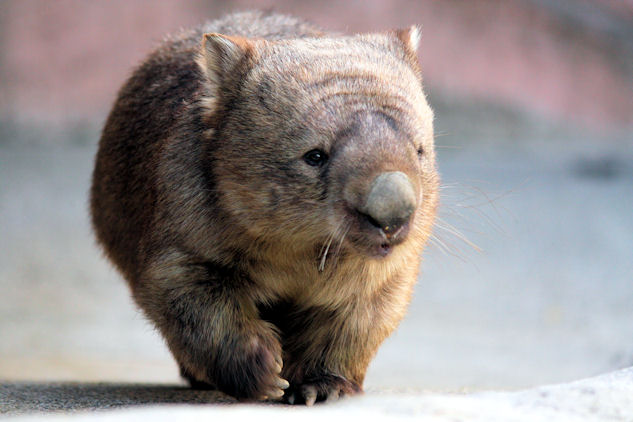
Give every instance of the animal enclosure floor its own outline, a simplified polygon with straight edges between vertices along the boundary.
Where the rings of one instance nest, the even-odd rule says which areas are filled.
[[[23,415],[18,421],[64,420],[85,421],[132,421],[142,419],[155,421],[234,420],[315,420],[350,418],[368,420],[401,420],[450,421],[461,420],[494,422],[499,421],[628,421],[633,413],[633,404],[630,399],[633,392],[633,369],[627,369],[593,378],[566,384],[546,386],[518,392],[487,392],[464,394],[369,392],[362,396],[344,400],[334,403],[318,404],[311,408],[273,404],[240,404],[217,392],[199,392],[171,386],[75,383],[69,384],[42,384],[22,383],[0,384],[0,419],[3,414],[8,417]]]

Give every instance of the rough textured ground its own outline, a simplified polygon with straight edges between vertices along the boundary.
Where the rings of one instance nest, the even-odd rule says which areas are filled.
[[[631,419],[631,371],[587,382],[535,390],[530,387],[581,379],[633,365],[633,217],[633,144],[577,144],[568,140],[555,143],[533,143],[526,147],[482,144],[440,149],[440,166],[444,181],[442,218],[433,244],[426,255],[423,270],[408,317],[378,353],[367,377],[365,397],[301,414],[306,419],[353,411],[359,415],[382,414],[398,420],[423,415],[430,420],[472,419],[539,420],[532,415],[564,415],[568,420],[597,418],[623,420]],[[107,408],[131,404],[185,403],[219,399],[217,393],[198,393],[181,389],[177,369],[161,340],[132,305],[127,289],[114,270],[103,260],[91,237],[86,211],[88,184],[94,150],[82,146],[51,149],[0,146],[0,381],[0,410],[57,409],[69,402],[74,409]],[[136,409],[123,412],[131,418],[168,419],[173,411],[184,419],[199,418],[198,412],[212,416],[246,416],[256,408],[259,416],[279,419],[295,417],[283,407],[256,407],[241,405],[228,407]],[[457,227],[483,251],[476,252],[452,233],[449,224]],[[522,392],[481,392],[485,390],[506,391],[529,388]],[[577,404],[562,408],[567,399]],[[114,414],[103,414],[102,419],[115,418]]]

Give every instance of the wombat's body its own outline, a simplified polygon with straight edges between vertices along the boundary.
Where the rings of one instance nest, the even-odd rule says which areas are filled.
[[[106,252],[130,284],[134,298],[164,336],[185,377],[196,386],[211,386],[240,398],[285,397],[290,402],[308,402],[360,391],[367,367],[378,347],[403,317],[418,271],[420,254],[431,229],[437,201],[437,179],[433,146],[432,113],[425,100],[415,53],[416,29],[347,37],[331,36],[293,18],[242,12],[168,40],[141,65],[122,88],[103,131],[93,179],[91,207],[95,231]]]

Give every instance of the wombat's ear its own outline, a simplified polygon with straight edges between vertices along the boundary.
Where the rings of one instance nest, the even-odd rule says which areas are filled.
[[[407,60],[421,82],[422,78],[420,66],[418,59],[417,51],[419,46],[420,36],[420,30],[418,26],[412,25],[410,28],[396,30],[389,34],[393,37],[395,34],[396,41],[404,51],[406,60]]]
[[[246,38],[234,36],[230,36],[214,33],[208,33],[203,35],[202,42],[202,47],[197,61],[203,72],[208,78],[210,83],[218,86],[224,82],[227,76],[235,74],[236,68],[242,61],[245,56],[252,55],[254,48],[253,42]]]
[[[394,31],[397,37],[403,44],[406,50],[410,53],[416,55],[419,46],[420,36],[420,31],[419,26],[413,25],[410,27],[405,29],[401,29]]]

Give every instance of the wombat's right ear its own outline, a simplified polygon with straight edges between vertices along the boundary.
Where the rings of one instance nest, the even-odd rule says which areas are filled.
[[[254,46],[252,41],[246,38],[234,36],[230,36],[214,33],[208,33],[203,35],[202,42],[202,47],[197,62],[203,72],[207,77],[211,84],[217,86],[225,82],[228,76],[234,75],[238,65],[244,63],[242,59],[247,56],[252,56],[254,50]]]
[[[417,25],[413,25],[410,27],[405,29],[395,30],[396,35],[400,40],[408,51],[413,54],[417,54],[418,49],[420,40],[420,29]]]

